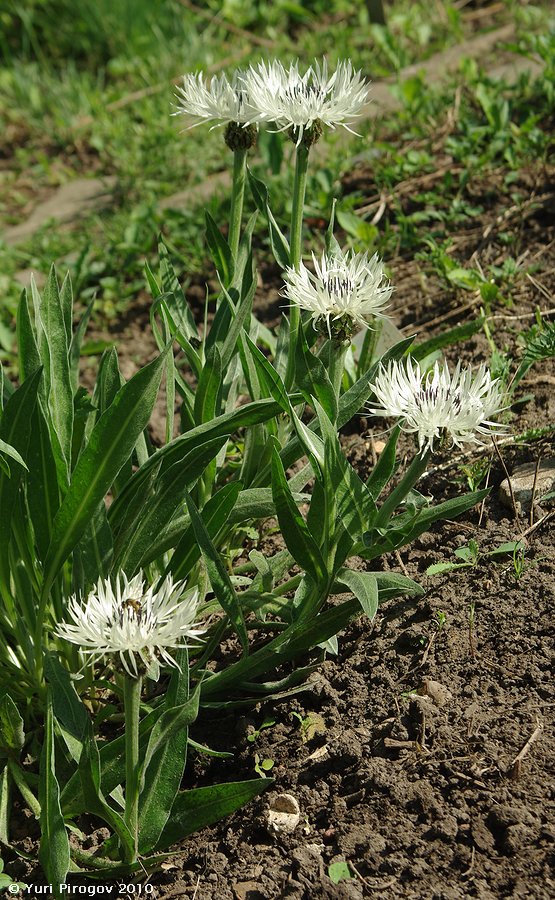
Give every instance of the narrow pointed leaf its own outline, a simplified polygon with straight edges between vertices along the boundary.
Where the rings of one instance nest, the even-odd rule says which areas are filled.
[[[119,390],[112,404],[101,417],[93,429],[87,446],[81,455],[74,471],[69,490],[54,520],[52,539],[45,565],[45,593],[49,588],[59,569],[85,531],[89,520],[96,508],[103,500],[119,471],[129,458],[139,436],[149,420],[159,388],[164,360],[162,355],[140,371]]]
[[[298,564],[317,582],[325,580],[326,576],[326,567],[320,551],[295,503],[285,476],[285,472],[277,451],[274,450],[272,461],[272,494],[280,526],[286,545]]]
[[[47,699],[45,731],[41,759],[39,781],[40,822],[41,834],[39,853],[39,859],[48,882],[52,885],[53,897],[61,898],[60,886],[66,883],[66,878],[70,864],[70,852],[69,841],[60,805],[60,791],[55,769],[54,732],[54,725],[51,698]]]
[[[213,785],[181,792],[176,798],[170,818],[160,837],[157,849],[166,849],[187,836],[231,814],[272,785],[274,780],[257,778],[249,781]]]
[[[240,603],[227,571],[220,555],[214,546],[204,523],[191,497],[187,493],[186,498],[188,511],[196,538],[201,550],[212,587],[218,601],[231,620],[241,643],[244,652],[248,654],[248,638]]]

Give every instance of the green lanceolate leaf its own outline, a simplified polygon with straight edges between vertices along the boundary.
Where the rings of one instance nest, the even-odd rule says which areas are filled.
[[[278,452],[274,449],[272,460],[272,494],[281,530],[287,547],[298,564],[317,582],[324,581],[326,577],[326,567],[320,551],[296,505],[289,487]]]
[[[52,539],[45,565],[45,595],[61,566],[85,531],[89,520],[96,508],[102,501],[121,468],[129,458],[139,436],[149,420],[159,388],[164,360],[162,355],[140,371],[119,390],[113,402],[94,427],[87,446],[81,455],[74,471],[69,489],[54,521]]]
[[[14,702],[9,694],[4,694],[0,700],[0,755],[19,757],[25,741],[24,725],[23,720]]]
[[[411,348],[410,356],[417,360],[422,360],[432,353],[447,346],[467,340],[482,329],[485,321],[485,317],[481,316],[475,320],[442,332],[438,335],[424,342],[417,344]]]
[[[299,329],[299,333],[296,348],[296,378],[298,388],[309,404],[313,405],[313,398],[317,399],[325,411],[330,420],[335,421],[337,414],[337,399],[332,385],[322,361],[310,352],[303,329]]]
[[[70,372],[72,386],[74,393],[77,391],[79,380],[79,366],[81,350],[83,341],[93,309],[95,298],[93,297],[89,302],[85,310],[80,319],[74,334],[70,338],[69,354]]]
[[[231,482],[215,493],[205,505],[200,513],[207,531],[211,539],[215,540],[218,533],[229,521],[230,515],[236,503],[241,487],[241,482]],[[176,581],[184,579],[201,556],[201,551],[189,520],[189,524],[176,546],[165,574],[171,573]]]
[[[11,395],[3,412],[0,422],[0,439],[15,449],[23,459],[27,459],[28,447],[31,436],[32,417],[36,402],[41,375],[40,368],[25,381],[21,387]],[[9,476],[0,470],[0,572],[7,581],[8,561],[8,553],[11,537],[11,522],[23,470],[22,466],[15,466]]]
[[[355,596],[359,601],[362,609],[371,622],[376,614],[379,602],[379,594],[376,576],[372,573],[364,572],[343,568],[338,573],[336,577],[338,581],[346,586]]]
[[[205,210],[206,224],[206,234],[209,250],[223,285],[227,288],[231,285],[233,279],[234,269],[234,260],[229,245],[208,210]]]
[[[17,316],[17,337],[20,381],[23,382],[41,367],[41,363],[36,340],[29,312],[27,293],[23,290],[19,302]]]
[[[54,720],[50,695],[47,700],[45,729],[41,759],[39,781],[40,825],[41,831],[39,859],[48,881],[52,886],[53,896],[61,898],[60,885],[66,884],[66,878],[70,865],[70,850],[68,837],[60,805],[60,791],[55,769],[54,730]]]
[[[248,335],[244,335],[245,342],[257,369],[259,380],[265,386],[267,394],[273,398],[281,407],[284,412],[289,412],[290,407],[290,403],[284,383],[278,374],[275,369],[260,350],[254,343]]]
[[[380,455],[374,468],[366,483],[367,487],[375,501],[379,498],[383,490],[391,478],[396,468],[396,451],[397,443],[400,432],[400,425],[395,425],[385,448]]]
[[[37,548],[41,561],[45,559],[51,537],[52,525],[60,504],[60,494],[54,454],[51,441],[51,436],[44,413],[41,400],[36,403],[32,414],[31,431],[33,438],[29,444],[27,455],[29,463],[29,474],[27,478],[27,503],[34,531]]]
[[[69,359],[68,325],[71,329],[71,313],[68,324],[67,298],[67,286],[63,297],[59,292],[55,269],[53,265],[39,307],[39,314],[45,341],[38,346],[45,369],[47,400],[53,428],[58,440],[58,446],[67,470],[70,466],[74,409]]]
[[[202,443],[223,436],[228,436],[243,427],[247,427],[266,421],[279,413],[280,407],[272,400],[261,400],[243,406],[232,412],[223,414],[212,421],[207,422],[192,429],[158,450],[150,457],[132,477],[110,509],[109,518],[114,531],[118,529],[130,499],[138,492],[142,491],[153,470],[158,467],[165,471],[173,464],[182,460],[187,453],[192,452]]]
[[[114,564],[115,570],[123,569],[130,577],[149,556],[152,543],[165,525],[185,499],[187,486],[199,477],[226,441],[227,435],[202,444],[182,462],[174,464],[171,468],[163,472],[155,482],[153,494],[131,533],[126,532],[124,540],[119,547]]]
[[[397,549],[412,541],[421,534],[425,532],[433,522],[443,519],[449,520],[455,518],[464,512],[472,508],[489,494],[489,488],[457,497],[431,507],[417,509],[413,512],[405,513],[396,516],[391,520],[388,528],[368,532],[363,535],[363,546],[356,546],[356,553],[365,559],[373,559],[388,551]]]
[[[222,382],[222,361],[218,349],[215,345],[207,352],[206,361],[199,380],[195,394],[194,411],[196,425],[213,420],[219,411],[219,398],[221,394]]]
[[[191,497],[187,493],[186,498],[188,511],[196,538],[201,550],[213,591],[218,601],[231,620],[241,643],[244,653],[248,654],[248,637],[240,604],[236,593],[221,557],[214,545],[203,521]]]
[[[12,446],[0,439],[0,456],[7,456],[16,462],[28,471],[28,467],[17,450]],[[11,473],[9,465],[5,471],[9,478]]]
[[[261,180],[255,177],[248,168],[248,179],[256,206],[267,218],[269,231],[270,242],[275,259],[283,270],[290,266],[290,248],[288,242],[280,228],[269,206],[269,196],[267,187]]]
[[[145,759],[139,809],[140,830],[139,835],[139,853],[147,853],[155,847],[168,820],[172,806],[180,786],[186,764],[188,741],[188,726],[198,714],[198,691],[193,698],[189,698],[188,650],[184,648],[177,652],[175,656],[180,668],[173,671],[164,702],[164,711],[151,731]],[[173,716],[174,728],[171,733],[163,727],[164,717]]]
[[[169,820],[161,835],[157,849],[164,849],[206,826],[214,823],[234,812],[273,784],[273,780],[259,778],[254,780],[214,785],[182,792],[177,795]]]
[[[85,707],[78,696],[69,672],[61,663],[54,653],[47,653],[44,658],[45,675],[50,688],[53,712],[56,719],[63,727],[65,732],[69,735],[68,747],[74,759],[78,762],[89,721],[89,717]]]
[[[377,582],[379,592],[380,602],[393,597],[406,595],[411,596],[421,596],[426,593],[425,589],[420,585],[406,576],[393,572],[377,572],[373,574]]]

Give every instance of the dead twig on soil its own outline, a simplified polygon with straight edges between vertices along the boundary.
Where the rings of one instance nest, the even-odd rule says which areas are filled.
[[[492,438],[493,445],[504,472],[507,479],[511,500],[514,512],[515,520],[522,534],[522,529],[520,523],[513,487],[509,473],[503,458],[500,452],[496,439]]]
[[[538,477],[541,460],[541,454],[539,454],[536,463],[534,474],[534,481],[533,481],[530,511],[529,518],[529,524],[531,528],[534,523],[534,505],[536,494]]]
[[[524,538],[531,534],[543,524],[552,519],[555,515],[555,511],[550,511],[552,512],[547,513],[536,522],[530,527],[521,533],[521,538]]]
[[[473,869],[475,860],[475,847],[473,844],[471,852],[471,858],[469,866],[462,874],[461,872],[461,877],[468,877],[471,873]]]
[[[533,732],[530,736],[521,750],[514,759],[511,764],[511,778],[516,779],[520,777],[522,769],[522,762],[529,752],[534,743],[537,741],[543,731],[544,725],[542,721],[538,719],[536,726]]]

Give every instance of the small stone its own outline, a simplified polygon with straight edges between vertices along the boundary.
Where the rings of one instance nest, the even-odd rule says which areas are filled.
[[[283,793],[270,798],[267,814],[267,826],[269,831],[276,833],[290,833],[294,831],[300,822],[300,809],[297,799],[292,795],[287,793]]]
[[[529,463],[516,467],[510,477],[510,486],[509,479],[504,479],[499,488],[499,497],[502,503],[510,509],[513,509],[513,503],[510,487],[511,485],[517,512],[521,514],[529,514],[531,507],[535,481],[535,491],[534,498],[535,502],[541,501],[542,496],[555,490],[555,458],[543,459],[538,468],[536,478],[536,463]]]
[[[443,706],[451,700],[453,696],[449,689],[439,682],[425,677],[422,682],[421,694],[428,697],[439,707]]]

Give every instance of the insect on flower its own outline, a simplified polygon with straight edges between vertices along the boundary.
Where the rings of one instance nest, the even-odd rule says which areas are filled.
[[[96,657],[112,654],[117,655],[126,673],[135,678],[139,673],[137,657],[147,670],[153,659],[160,657],[167,665],[177,667],[177,663],[168,650],[186,646],[189,639],[197,639],[205,630],[194,624],[198,603],[197,591],[184,595],[185,582],[173,582],[171,576],[166,577],[157,589],[144,583],[144,576],[140,572],[130,581],[124,573],[119,573],[114,583],[107,579],[100,579],[88,596],[84,605],[74,595],[69,602],[68,611],[70,622],[57,625],[56,635],[80,646],[83,653]]]

